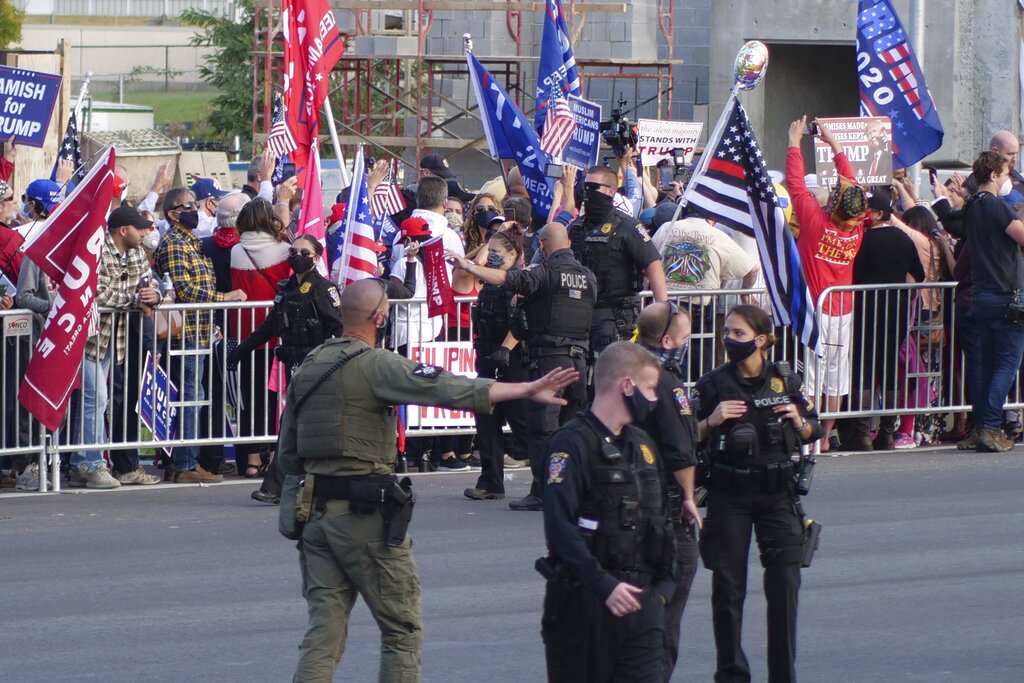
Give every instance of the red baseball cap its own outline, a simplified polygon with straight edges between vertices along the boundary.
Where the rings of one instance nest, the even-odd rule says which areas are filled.
[[[420,217],[409,217],[402,222],[400,227],[404,238],[410,238],[429,237],[431,233],[428,222],[424,219]]]

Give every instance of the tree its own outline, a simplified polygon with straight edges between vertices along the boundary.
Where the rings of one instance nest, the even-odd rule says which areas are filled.
[[[240,0],[236,5],[238,21],[211,12],[192,8],[184,10],[181,15],[181,22],[204,29],[190,39],[190,45],[213,48],[213,54],[199,70],[202,79],[217,89],[218,95],[212,100],[213,108],[208,120],[212,130],[230,140],[235,134],[242,138],[242,149],[247,148],[251,140],[254,64],[253,60],[254,30],[253,0]]]
[[[25,13],[14,6],[11,0],[0,0],[0,49],[6,49],[12,45],[21,41],[22,37],[22,24]]]

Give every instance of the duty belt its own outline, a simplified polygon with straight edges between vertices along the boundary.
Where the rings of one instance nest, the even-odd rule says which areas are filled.
[[[599,299],[595,305],[595,309],[610,309],[614,310],[631,309],[635,306],[638,301],[639,297],[635,296],[629,296],[631,297],[618,298],[603,300],[605,299]]]
[[[621,581],[626,582],[641,588],[648,586],[652,580],[652,575],[650,572],[635,570],[618,570],[609,572]]]
[[[386,493],[398,479],[393,476],[336,477],[321,475],[315,475],[313,497],[319,500],[350,500],[384,504]]]
[[[764,465],[756,465],[748,467],[736,467],[723,463],[715,463],[711,470],[711,482],[713,487],[740,493],[757,493],[772,494],[786,492],[792,485],[794,467],[791,461]]]
[[[568,356],[571,358],[587,358],[587,346],[579,345],[571,345],[569,346],[554,346],[536,347],[532,346],[528,347],[528,355],[531,360],[552,356]]]

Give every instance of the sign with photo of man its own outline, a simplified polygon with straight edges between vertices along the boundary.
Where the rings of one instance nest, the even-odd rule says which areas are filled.
[[[870,117],[852,118],[817,119],[819,126],[827,127],[852,164],[856,172],[855,180],[863,186],[888,185],[892,180],[892,125],[889,117]],[[831,187],[837,182],[831,146],[816,136],[815,141],[816,174],[821,185]]]

